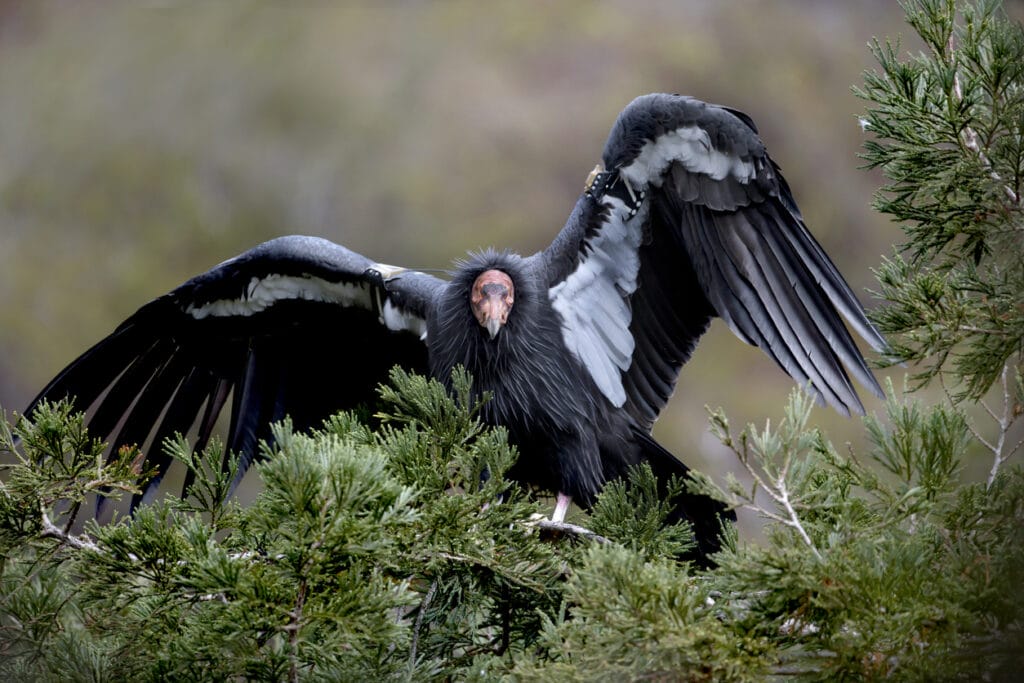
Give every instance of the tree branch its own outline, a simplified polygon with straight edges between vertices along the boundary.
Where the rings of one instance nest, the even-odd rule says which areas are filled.
[[[529,523],[529,524],[543,530],[559,532],[580,537],[603,544],[612,543],[609,539],[581,526],[565,522],[558,522],[547,519],[540,519]]]
[[[993,165],[981,146],[977,132],[971,126],[964,126],[961,135],[964,147],[976,154],[979,160],[988,170],[991,178],[1002,185],[1004,192],[1011,203],[1019,207],[1024,206],[1019,195],[1010,185],[1005,182],[998,172],[994,169]],[[953,86],[953,91],[958,103],[963,101],[963,93],[958,71],[954,67]],[[950,62],[954,62],[955,44],[951,33],[947,42],[947,58]]]
[[[414,670],[415,666],[420,632],[425,613],[431,602],[436,592],[438,585],[438,580],[436,577],[432,582],[427,592],[422,601],[414,623],[413,631],[410,649],[409,664],[409,672],[410,676]]]
[[[62,545],[66,545],[77,549],[95,552],[102,552],[99,546],[86,538],[76,536],[66,532],[55,525],[51,521],[45,508],[41,508],[41,529],[39,535],[44,538],[53,538],[59,541]]]
[[[981,441],[993,452],[993,462],[987,482],[988,489],[992,486],[998,474],[1001,465],[1019,449],[1024,440],[1020,441],[1010,451],[1005,451],[1007,433],[1017,419],[1013,406],[1013,402],[1010,392],[1008,377],[1011,363],[1004,364],[1000,378],[1003,406],[1002,413],[998,417],[990,412],[995,420],[999,428],[998,439],[994,445],[984,440]]]

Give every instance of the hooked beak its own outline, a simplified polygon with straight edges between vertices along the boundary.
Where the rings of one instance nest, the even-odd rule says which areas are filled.
[[[488,332],[491,339],[494,339],[500,330],[504,326],[505,320],[501,317],[488,317],[484,325]]]
[[[512,282],[508,275],[500,271],[494,270],[489,270],[480,275],[475,282],[471,294],[471,305],[474,316],[480,325],[486,329],[490,339],[494,339],[506,323],[514,301],[514,290]]]

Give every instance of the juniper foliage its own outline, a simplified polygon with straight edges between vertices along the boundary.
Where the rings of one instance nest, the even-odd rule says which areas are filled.
[[[516,455],[503,430],[482,426],[468,375],[457,374],[451,396],[436,382],[395,370],[372,422],[354,413],[337,414],[309,435],[280,423],[256,468],[263,487],[254,503],[243,507],[228,496],[232,474],[217,443],[196,455],[182,438],[166,443],[170,456],[184,464],[192,481],[186,500],[170,498],[103,526],[81,520],[93,497],[129,496],[148,475],[133,448],[108,456],[66,404],[44,405],[11,428],[0,419],[0,449],[7,453],[0,485],[0,677],[13,680],[682,680],[1012,680],[1024,665],[1024,617],[1018,591],[1024,583],[1024,472],[1012,459],[1021,403],[1020,175],[1022,34],[989,0],[959,7],[945,0],[920,0],[906,5],[911,26],[923,37],[928,51],[908,57],[889,44],[873,44],[881,71],[867,73],[861,93],[868,101],[866,158],[891,178],[876,201],[906,228],[910,242],[878,272],[887,305],[878,320],[892,336],[895,358],[923,363],[918,384],[938,374],[955,386],[952,401],[926,407],[889,385],[885,415],[867,418],[868,450],[837,449],[812,423],[812,399],[798,391],[766,425],[735,430],[722,410],[710,412],[711,429],[734,454],[736,475],[720,486],[700,475],[683,484],[762,515],[765,538],[748,541],[730,529],[716,569],[699,571],[675,558],[693,541],[687,526],[664,527],[667,510],[646,467],[606,489],[592,511],[556,529],[537,520],[548,504],[504,478]],[[981,449],[993,453],[987,481],[966,479],[964,466]],[[991,423],[972,424],[963,409],[985,393]]]
[[[885,305],[875,318],[892,345],[894,361],[920,361],[919,383],[947,371],[957,398],[979,400],[1005,372],[1019,393],[1024,332],[1024,307],[1020,306],[1024,282],[1024,106],[1024,40],[1020,25],[1007,21],[997,0],[981,0],[961,5],[953,0],[915,0],[905,3],[908,21],[925,45],[925,50],[909,57],[900,53],[899,43],[873,41],[871,48],[880,68],[864,73],[864,85],[854,91],[869,104],[861,122],[870,134],[863,156],[869,167],[881,169],[889,181],[875,195],[875,207],[900,223],[908,238],[900,252],[885,260],[877,273]]]

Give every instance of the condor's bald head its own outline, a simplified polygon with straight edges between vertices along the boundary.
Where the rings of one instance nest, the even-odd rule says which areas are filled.
[[[494,339],[506,322],[514,302],[514,287],[511,278],[505,273],[499,270],[492,269],[483,272],[475,280],[471,290],[470,303],[474,316],[480,325],[488,331],[490,338]]]

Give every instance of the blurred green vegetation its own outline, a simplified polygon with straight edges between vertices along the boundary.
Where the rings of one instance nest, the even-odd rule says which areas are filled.
[[[0,3],[0,301],[0,406],[21,409],[48,378],[143,303],[199,272],[272,236],[293,233],[319,234],[382,261],[423,268],[444,268],[468,250],[493,245],[530,253],[545,246],[560,228],[598,157],[615,116],[634,96],[653,91],[681,92],[742,109],[754,117],[773,156],[783,168],[810,226],[858,292],[875,284],[870,269],[901,235],[869,206],[878,178],[859,169],[861,103],[849,92],[871,60],[868,39],[905,33],[900,8],[891,2],[665,2],[472,3],[310,4],[300,10],[260,3]],[[704,405],[724,406],[737,424],[778,412],[792,384],[762,353],[745,346],[717,323],[681,377],[679,390],[655,429],[661,441],[686,461],[716,475],[730,462],[708,430]],[[862,425],[818,408],[813,417],[837,441],[863,442]]]

